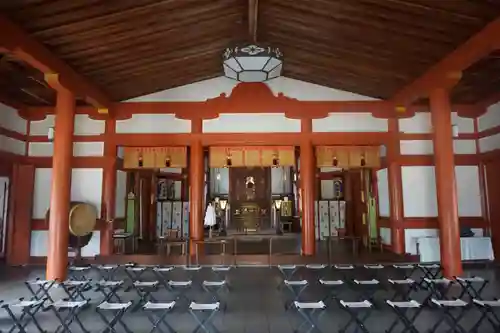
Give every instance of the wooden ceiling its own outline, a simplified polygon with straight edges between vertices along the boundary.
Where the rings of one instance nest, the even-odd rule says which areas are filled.
[[[284,54],[284,76],[378,98],[389,98],[481,29],[500,14],[500,2],[491,0],[305,0],[299,1],[277,0],[13,0],[0,2],[0,11],[75,70],[86,77],[115,101],[123,100],[222,75],[221,54],[226,47],[255,40],[261,44],[279,47]],[[42,82],[43,75],[7,55],[0,55],[0,91],[18,102],[30,105],[46,105],[54,103],[54,93]],[[500,65],[498,54],[493,54],[465,71],[463,79],[453,92],[453,102],[473,103],[494,93],[500,78],[495,71]],[[257,9],[255,15],[248,15],[252,7]]]

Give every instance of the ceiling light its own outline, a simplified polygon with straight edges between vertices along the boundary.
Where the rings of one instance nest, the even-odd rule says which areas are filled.
[[[232,79],[242,82],[262,82],[281,76],[283,63],[282,59],[283,55],[278,48],[262,47],[253,44],[242,47],[227,48],[223,55],[223,64],[225,76]]]

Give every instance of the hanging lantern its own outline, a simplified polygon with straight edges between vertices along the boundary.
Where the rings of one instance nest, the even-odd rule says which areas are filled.
[[[171,165],[171,160],[170,156],[167,156],[165,160],[165,167],[169,168]]]
[[[360,163],[363,168],[366,164],[366,162],[364,154],[361,156],[361,160]]]
[[[334,156],[333,161],[332,163],[334,167],[337,167],[338,165],[338,161],[336,156]]]
[[[138,167],[143,167],[143,157],[142,152],[140,152],[138,158]]]

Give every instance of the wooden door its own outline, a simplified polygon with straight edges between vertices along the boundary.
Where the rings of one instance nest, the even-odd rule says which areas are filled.
[[[362,237],[366,236],[367,232],[367,228],[365,224],[363,224],[363,216],[366,212],[366,204],[363,200],[362,192],[364,192],[363,185],[361,177],[361,170],[354,170],[350,171],[351,195],[353,212],[352,231],[352,235],[358,237]]]
[[[230,228],[241,229],[246,228],[250,229],[254,227],[249,225],[243,225],[249,223],[250,219],[256,218],[258,224],[257,229],[267,229],[271,228],[270,214],[271,202],[271,197],[270,168],[260,167],[247,168],[245,167],[236,167],[230,169],[229,177],[230,183],[230,190],[229,196],[231,212],[231,219]]]

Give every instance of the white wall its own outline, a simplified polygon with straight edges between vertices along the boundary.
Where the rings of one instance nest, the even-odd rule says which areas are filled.
[[[391,245],[392,243],[392,232],[390,228],[386,227],[382,227],[379,229],[379,233],[381,240],[382,244],[387,245]]]
[[[399,131],[405,133],[432,133],[432,127],[431,112],[417,112],[413,117],[409,118],[399,119]],[[458,116],[456,112],[452,112],[452,124],[457,125],[459,133],[474,133],[474,120],[470,118],[463,118]]]
[[[80,114],[76,114],[74,122],[74,134],[82,136],[97,135],[105,133],[105,120],[95,120],[91,119],[88,115]],[[47,115],[44,120],[34,121],[30,121],[30,135],[37,136],[46,136],[50,128],[55,126],[55,115]]]
[[[386,132],[388,129],[388,120],[373,117],[370,113],[330,113],[328,117],[320,119],[313,119],[312,122],[313,131],[316,132]]]
[[[404,212],[405,217],[438,217],[436,186],[434,166],[402,166],[402,180]],[[455,173],[457,185],[458,207],[459,216],[464,217],[481,217],[482,213],[479,183],[479,172],[477,166],[455,166]]]
[[[126,218],[126,211],[127,189],[127,172],[121,170],[117,170],[116,188],[115,203],[115,218]]]
[[[72,169],[71,196],[71,201],[89,203],[95,206],[98,212],[98,216],[101,216],[102,175],[102,169],[92,168]],[[47,211],[50,206],[52,172],[52,168],[37,168],[35,172],[32,219],[44,219]],[[30,256],[47,256],[48,230],[31,230],[31,241]],[[82,249],[82,256],[94,256],[100,254],[100,231],[94,231],[93,236],[89,244]]]
[[[116,121],[116,133],[191,133],[191,120],[176,119],[174,114],[133,114],[130,119]]]
[[[400,140],[400,151],[402,155],[434,155],[433,140]],[[475,140],[471,140],[455,139],[453,142],[455,154],[476,154],[476,144]]]
[[[0,103],[0,127],[10,131],[19,133],[25,135],[27,132],[27,121],[20,117],[16,110],[6,105]],[[0,135],[0,150],[10,153],[18,155],[25,155],[25,147],[26,143],[24,141],[12,138],[4,135]]]
[[[296,119],[287,119],[283,113],[261,114],[242,113],[238,114],[222,114],[216,119],[203,120],[203,133],[253,133],[276,132],[300,132],[301,128],[301,121]]]
[[[478,117],[478,129],[480,132],[500,125],[500,103],[496,103],[488,107],[486,111],[482,116]]]
[[[379,215],[381,217],[390,217],[390,208],[389,193],[388,174],[388,170],[387,168],[381,169],[377,171],[377,185],[378,193]]]
[[[183,86],[174,88],[139,97],[126,101],[129,102],[149,102],[170,101],[174,102],[183,101],[205,101],[208,99],[218,97],[224,92],[228,97],[239,82],[222,76],[215,78],[206,80]],[[326,87],[302,81],[284,77],[280,77],[264,83],[270,88],[274,95],[282,93],[286,96],[300,100],[307,101],[360,101],[377,100],[373,98],[336,89]]]

